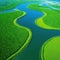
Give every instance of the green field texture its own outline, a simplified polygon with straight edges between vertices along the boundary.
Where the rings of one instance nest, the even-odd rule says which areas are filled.
[[[41,53],[43,54],[41,54],[42,60],[60,60],[60,47],[59,49],[60,45],[60,36],[57,36],[53,37],[49,39],[43,44]]]
[[[50,29],[46,27],[48,27],[49,27],[53,29],[54,28],[55,29],[59,29],[60,31],[60,16],[59,18],[60,14],[60,10],[56,10],[48,9],[48,7],[41,6],[37,4],[32,4],[27,7],[34,10],[41,11],[42,13],[46,13],[43,15],[47,14],[46,15],[45,17],[42,17],[42,20],[44,24],[45,25],[47,26],[44,28]],[[39,27],[41,23],[42,24],[43,23],[39,22],[38,18],[36,22]],[[43,26],[42,26],[43,28],[45,27]],[[34,6],[35,6],[35,7],[34,8]],[[41,19],[40,18],[40,20],[41,20]]]
[[[21,11],[17,10],[16,10],[13,12],[4,13],[0,14],[0,60],[11,60],[11,58],[18,54],[20,52],[21,52],[24,47],[27,47],[25,46],[29,43],[31,36],[31,31],[29,29],[19,25],[19,24],[16,23],[17,19],[20,18],[25,15],[25,13]]]

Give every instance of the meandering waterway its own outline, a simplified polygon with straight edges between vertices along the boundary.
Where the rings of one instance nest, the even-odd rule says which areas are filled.
[[[44,15],[43,12],[36,11],[28,9],[27,6],[32,3],[26,3],[24,4],[20,4],[20,5],[16,7],[18,9],[26,12],[27,14],[23,17],[19,19],[18,19],[17,23],[30,29],[31,29],[32,33],[33,33],[31,42],[30,43],[27,47],[26,49],[25,47],[25,49],[21,54],[17,56],[15,60],[39,60],[39,58],[40,50],[44,42],[48,40],[50,38],[54,36],[59,36],[60,35],[60,31],[55,30],[51,30],[43,29],[35,25],[35,20],[38,18],[43,16]],[[40,59],[41,60],[41,56]],[[35,7],[35,6],[34,5],[34,7]]]

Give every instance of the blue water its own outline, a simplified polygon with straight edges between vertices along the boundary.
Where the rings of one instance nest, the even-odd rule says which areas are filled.
[[[18,19],[17,23],[30,29],[31,29],[31,30],[33,34],[31,41],[27,47],[26,49],[25,47],[25,49],[22,53],[17,56],[15,60],[39,60],[39,56],[41,48],[44,42],[48,40],[46,39],[48,39],[54,36],[59,36],[60,35],[60,31],[54,30],[49,30],[43,29],[35,25],[35,23],[34,23],[36,19],[43,16],[44,14],[41,12],[28,9],[27,6],[31,3],[25,3],[27,4],[22,4],[16,7],[17,9],[25,11],[27,13],[26,16],[22,17],[23,18]],[[40,59],[41,60],[41,56]]]

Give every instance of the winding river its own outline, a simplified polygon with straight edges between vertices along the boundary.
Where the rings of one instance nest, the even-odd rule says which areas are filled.
[[[36,11],[28,9],[27,6],[32,3],[26,3],[24,4],[20,4],[20,5],[16,7],[18,9],[26,12],[27,14],[23,17],[20,19],[18,19],[17,23],[30,29],[31,29],[31,30],[33,34],[32,39],[30,43],[27,47],[28,48],[24,48],[26,49],[20,54],[19,53],[19,57],[18,55],[15,60],[41,60],[41,57],[39,56],[40,50],[44,42],[48,40],[50,38],[54,36],[59,36],[60,35],[60,31],[54,30],[49,30],[43,29],[35,25],[35,20],[38,18],[43,16],[44,15],[43,12]],[[34,5],[34,7],[35,7],[35,6]],[[39,59],[39,57],[40,57],[40,58]]]

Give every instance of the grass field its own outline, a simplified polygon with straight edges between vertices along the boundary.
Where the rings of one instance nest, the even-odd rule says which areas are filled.
[[[59,49],[60,45],[60,36],[56,36],[54,37],[53,37],[47,40],[43,46],[42,49],[42,60],[60,60],[60,47]],[[43,52],[44,52],[44,53],[43,54]]]
[[[13,57],[16,55],[28,44],[28,42],[30,41],[30,38],[31,38],[31,33],[30,30],[28,28],[26,28],[17,24],[16,21],[18,18],[20,18],[25,15],[24,12],[18,10],[15,10],[14,12],[9,12],[9,13],[2,13],[2,14],[0,14],[0,60],[7,60],[7,57],[9,59]],[[29,35],[30,34],[30,35]],[[11,55],[12,55],[12,56]],[[10,56],[11,56],[11,57]]]
[[[59,18],[60,14],[60,10],[56,10],[48,9],[48,7],[43,7],[37,4],[32,4],[27,7],[34,10],[40,11],[46,14],[46,16],[42,17],[42,18],[43,23],[38,21],[41,21],[41,18],[37,19],[36,23],[39,27],[40,26],[44,23],[44,25],[46,25],[46,27],[44,26],[41,27],[45,28],[44,27],[46,28],[49,29],[53,28],[51,29],[59,29],[60,31],[60,16]],[[48,26],[49,28],[47,28]],[[34,6],[35,6],[35,7],[34,8]]]

